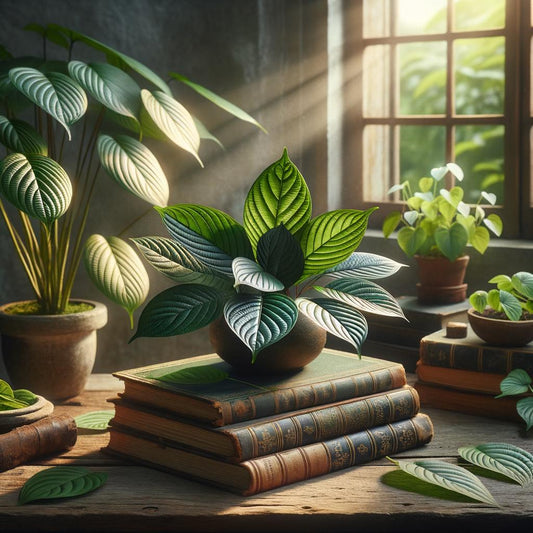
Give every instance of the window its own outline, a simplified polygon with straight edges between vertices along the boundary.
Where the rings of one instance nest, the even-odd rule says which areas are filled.
[[[494,207],[504,219],[505,237],[533,237],[533,189],[531,185],[533,138],[533,106],[528,89],[531,51],[533,44],[533,17],[528,0],[417,0],[358,0],[346,3],[344,15],[344,86],[345,108],[343,181],[346,201],[365,207],[380,205],[373,222],[378,226],[398,198],[386,193],[393,184],[426,176],[432,168],[453,160],[464,169],[466,177],[462,184],[468,202],[477,203],[481,189],[496,194],[498,205]]]

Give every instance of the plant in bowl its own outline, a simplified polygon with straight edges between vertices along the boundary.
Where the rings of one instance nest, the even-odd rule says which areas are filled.
[[[258,371],[286,371],[300,368],[319,355],[326,342],[326,332],[344,339],[359,352],[367,333],[366,312],[403,318],[403,312],[394,297],[372,280],[394,274],[402,265],[384,257],[373,254],[355,252],[365,233],[369,217],[375,208],[364,211],[349,209],[334,210],[311,218],[312,202],[307,184],[285,149],[280,159],[268,166],[253,183],[245,199],[242,225],[229,215],[212,207],[188,204],[179,204],[164,208],[157,207],[171,238],[155,236],[132,239],[151,265],[178,284],[156,295],[144,308],[139,318],[137,330],[132,339],[183,334],[209,325],[211,341],[217,353],[236,368]]]
[[[458,184],[448,188],[443,186],[442,181],[449,173],[458,182],[463,181],[464,173],[456,163],[448,163],[444,166],[432,169],[429,177],[422,177],[418,182],[418,190],[414,191],[408,180],[389,189],[388,194],[400,192],[404,207],[402,211],[393,211],[385,218],[382,228],[384,236],[388,237],[400,226],[397,235],[398,245],[408,257],[414,256],[419,266],[420,282],[418,288],[419,300],[426,303],[450,303],[465,300],[467,286],[463,283],[466,268],[469,258],[466,252],[468,244],[483,255],[490,242],[490,233],[500,236],[503,229],[502,219],[496,214],[487,214],[482,206],[482,201],[494,206],[496,202],[496,196],[483,190],[475,206],[468,205],[463,201],[464,191]]]
[[[127,310],[133,328],[133,312],[148,295],[148,274],[134,248],[121,238],[114,236],[91,235],[88,239],[85,230],[94,203],[97,180],[106,173],[122,188],[151,205],[166,207],[169,195],[168,181],[155,154],[147,144],[171,145],[185,151],[201,163],[198,151],[201,137],[214,139],[174,96],[170,86],[153,71],[136,60],[88,36],[61,26],[31,24],[25,28],[42,36],[43,55],[39,57],[14,57],[1,47],[0,76],[0,143],[5,149],[5,156],[0,163],[0,211],[36,299],[15,307],[14,325],[5,305],[0,312],[0,323],[6,367],[13,381],[20,382],[15,366],[20,366],[21,354],[28,355],[27,345],[23,350],[16,340],[5,340],[14,328],[17,340],[30,326],[21,323],[26,314],[42,315],[38,331],[30,334],[35,338],[44,331],[51,336],[49,317],[80,310],[76,319],[67,319],[67,330],[58,333],[57,337],[64,340],[70,333],[74,322],[82,322],[85,314],[96,330],[107,321],[106,309],[89,302],[72,301],[71,294],[82,256],[90,276],[102,293]],[[170,72],[168,77],[189,87],[239,118],[259,125],[254,119],[233,105],[177,73]],[[39,385],[28,381],[28,368],[35,366],[49,381],[53,367],[64,365],[55,361],[48,370],[40,364],[27,363],[21,377],[32,390],[42,390]],[[102,61],[87,63],[73,58],[73,51],[81,46],[90,48],[102,54]],[[64,60],[50,60],[48,47],[52,44],[64,49]],[[72,395],[73,391],[61,392],[46,388],[46,397],[59,398],[58,394]],[[47,355],[66,353],[62,345]],[[16,352],[12,366],[8,352],[12,347]],[[42,349],[38,346],[35,351],[43,362]],[[98,317],[90,318],[93,307]],[[82,370],[93,367],[87,361]],[[88,344],[85,333],[80,342]],[[75,380],[61,379],[73,385]],[[90,328],[85,324],[80,328],[85,331]],[[78,341],[76,352],[82,351]]]
[[[533,338],[533,273],[521,271],[511,276],[505,275],[498,275],[487,281],[497,286],[489,291],[479,290],[470,295],[469,300],[472,307],[468,312],[469,321],[475,333],[481,338],[490,344],[516,346],[528,344]]]

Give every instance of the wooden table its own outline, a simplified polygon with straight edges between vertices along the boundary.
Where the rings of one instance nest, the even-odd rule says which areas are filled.
[[[386,459],[251,497],[243,497],[159,471],[117,460],[99,451],[107,443],[108,433],[89,434],[79,430],[77,444],[66,454],[18,467],[0,474],[0,531],[151,531],[235,531],[255,532],[336,531],[364,532],[371,531],[480,531],[528,531],[533,524],[533,488],[480,477],[502,507],[497,508],[458,497],[451,500],[428,496],[415,491],[397,488],[388,483],[407,477]],[[533,434],[528,437],[520,424],[422,408],[423,412],[429,414],[435,426],[435,438],[428,446],[401,454],[402,459],[429,457],[458,462],[457,447],[464,445],[498,441],[512,443],[533,452]],[[27,479],[45,467],[60,464],[84,465],[94,470],[108,472],[108,480],[102,488],[81,497],[37,504],[17,505],[18,492]],[[74,416],[90,411],[111,408],[106,400],[122,389],[121,383],[108,375],[93,375],[83,395],[56,407],[55,413],[68,413]]]

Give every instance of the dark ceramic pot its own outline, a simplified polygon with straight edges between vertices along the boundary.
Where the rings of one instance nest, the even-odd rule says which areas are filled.
[[[418,265],[419,282],[417,286],[418,301],[423,304],[434,305],[450,304],[462,302],[466,299],[467,291],[467,285],[464,281],[466,270],[469,260],[469,256],[465,255],[452,261],[444,257],[414,255]]]
[[[469,309],[467,314],[469,322],[475,334],[490,345],[515,347],[513,346],[525,346],[533,340],[533,320],[527,320],[515,321],[489,318],[481,315],[473,309]]]
[[[209,328],[210,341],[216,353],[236,370],[241,373],[252,374],[283,374],[299,370],[316,358],[322,351],[326,343],[327,335],[325,330],[304,315],[300,314],[294,327],[286,336],[276,343],[261,350],[257,356],[255,363],[252,363],[252,355],[250,350],[230,328],[222,316],[212,323]]]

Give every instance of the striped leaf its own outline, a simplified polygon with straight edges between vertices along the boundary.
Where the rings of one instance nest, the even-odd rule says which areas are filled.
[[[85,114],[87,107],[87,96],[79,84],[66,75],[56,72],[51,72],[46,75],[36,69],[28,67],[10,69],[9,77],[14,86],[35,104],[49,114],[63,126],[67,132],[69,140],[71,139],[70,126]]]
[[[101,410],[97,411],[91,411],[75,417],[76,426],[81,429],[87,429],[95,431],[106,431],[109,426],[110,421],[114,415],[114,410]]]
[[[144,88],[141,92],[141,97],[145,108],[151,118],[161,131],[173,142],[181,148],[194,155],[203,168],[203,164],[198,154],[200,139],[198,131],[192,117],[185,107],[178,102],[171,96],[160,91],[150,92]]]
[[[297,168],[288,157],[286,148],[281,158],[265,169],[255,181],[249,191],[245,201],[243,219],[245,228],[254,249],[256,249],[260,237],[271,229],[283,224],[288,231],[294,235],[298,233],[309,221],[312,209],[310,192],[302,176]]]
[[[200,261],[186,249],[171,239],[160,237],[145,237],[132,239],[147,261],[157,270],[169,278],[178,283],[196,283],[216,287],[223,290],[231,290],[233,284],[229,278],[209,268]]]
[[[45,156],[35,154],[26,156],[18,152],[7,156],[0,165],[0,190],[9,201],[19,209],[27,214],[40,220],[45,224],[49,224],[63,215],[69,207],[72,197],[72,185],[66,172],[57,162]]]
[[[114,138],[108,135],[100,135],[97,142],[98,153],[102,165],[115,181],[131,193],[153,205],[166,206],[168,201],[169,193],[168,181],[158,161],[151,151],[137,140],[125,135],[118,135]]]
[[[325,271],[324,274],[335,278],[351,276],[367,279],[373,279],[384,278],[394,274],[402,267],[407,266],[391,259],[376,254],[363,252],[353,252],[346,260],[335,266]]]
[[[46,156],[48,152],[46,141],[42,137],[31,125],[23,121],[15,119],[8,119],[7,117],[0,115],[0,142],[6,146],[10,151],[23,153],[24,155],[38,154]]]
[[[87,64],[81,61],[71,61],[68,65],[68,70],[70,74],[80,85],[83,89],[99,102],[116,113],[137,119],[141,105],[140,88],[130,76],[115,66],[104,63],[91,63]]]
[[[235,286],[244,285],[254,288],[263,292],[276,292],[284,289],[284,284],[271,274],[264,271],[262,267],[254,261],[250,259],[242,257],[238,257],[233,260],[232,265],[233,273],[235,280]]]
[[[362,311],[387,316],[405,318],[403,311],[394,297],[387,291],[378,285],[368,280],[353,278],[334,280],[325,287],[321,287],[315,286],[314,288],[322,293],[326,296],[345,303]]]
[[[318,324],[327,331],[339,338],[344,340],[353,345],[357,352],[360,353],[361,347],[366,338],[368,330],[368,326],[365,317],[351,306],[339,301],[332,300],[328,298],[317,298],[309,299],[300,297],[296,299],[296,304],[300,312]]]
[[[131,246],[119,238],[113,236],[106,238],[97,234],[93,234],[87,240],[84,251],[84,263],[89,275],[99,290],[111,300],[124,308],[128,313],[133,324],[133,313],[144,301],[148,295],[149,285],[149,279],[145,267]]]
[[[533,380],[525,370],[521,369],[513,369],[500,383],[501,394],[496,397],[499,398],[506,396],[517,395],[525,393],[529,391],[530,386],[533,382]]]
[[[517,482],[522,486],[526,486],[533,483],[533,455],[525,450],[511,444],[503,443],[488,443],[476,446],[469,446],[458,448],[459,455],[469,462],[481,467],[501,474]]]
[[[274,293],[268,293],[263,295],[239,294],[227,302],[224,308],[224,315],[227,323],[233,331],[252,352],[252,362],[255,362],[258,352],[280,340],[291,331],[298,317],[298,310],[293,300],[284,294]]]
[[[305,259],[304,270],[299,282],[313,275],[322,273],[347,259],[359,245],[365,233],[369,216],[376,208],[372,208],[365,211],[353,210],[338,210],[327,212],[313,219],[306,227],[300,240]]]
[[[187,284],[172,287],[161,292],[150,301],[143,310],[139,318],[137,331],[130,341],[140,337],[162,337],[178,335],[191,332],[208,325],[222,313],[223,303],[220,292],[214,288],[197,284]]]
[[[517,412],[522,419],[526,422],[526,431],[529,431],[533,426],[533,397],[529,396],[517,401],[516,408]]]

